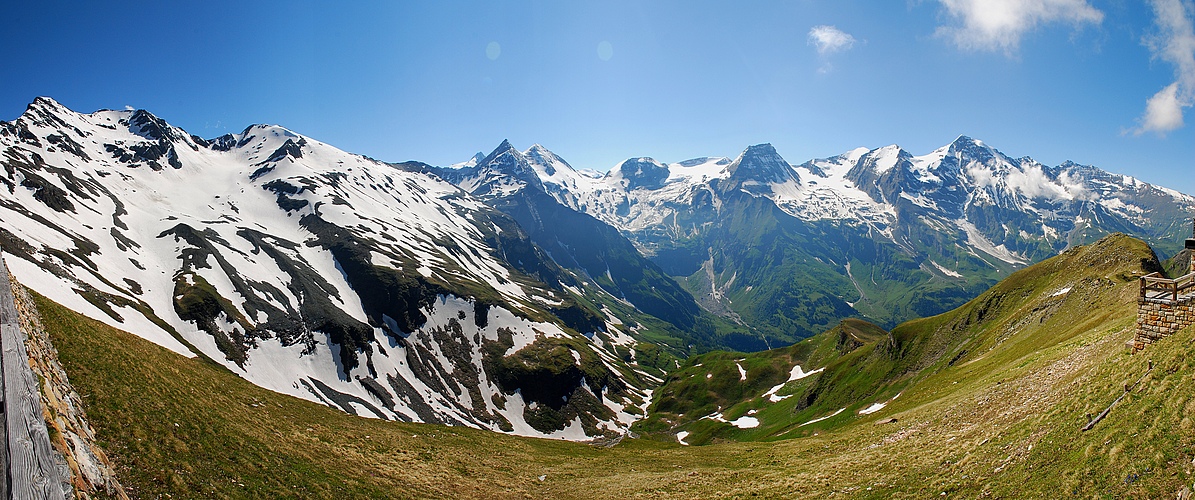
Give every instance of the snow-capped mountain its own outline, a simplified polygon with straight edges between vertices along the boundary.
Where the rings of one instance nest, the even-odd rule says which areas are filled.
[[[537,144],[522,153],[504,140],[495,150],[481,160],[452,168],[438,168],[421,165],[414,167],[449,180],[496,209],[514,218],[536,244],[550,255],[553,261],[570,270],[618,301],[666,323],[665,330],[689,344],[704,347],[734,347],[734,339],[727,331],[717,332],[714,316],[704,313],[691,295],[637,250],[633,244],[614,227],[559,201],[594,185],[602,176],[576,170],[561,158]],[[683,342],[677,347],[688,348]]]
[[[0,245],[14,276],[32,289],[75,310],[141,336],[184,355],[209,357],[258,385],[372,417],[465,425],[530,435],[576,439],[621,432],[641,414],[650,376],[623,359],[632,340],[619,318],[578,302],[582,280],[554,263],[511,218],[445,181],[345,152],[277,126],[257,125],[209,141],[189,134],[143,110],[76,113],[47,98],[37,98],[19,119],[0,123]],[[506,170],[502,175],[535,182],[537,173]]]
[[[869,150],[861,148],[833,157],[790,166],[768,143],[749,147],[736,160],[703,158],[665,165],[649,158],[635,158],[622,162],[601,178],[557,173],[542,180],[561,202],[598,217],[633,235],[672,216],[679,206],[692,205],[700,195],[737,190],[769,199],[791,216],[808,221],[835,220],[858,224],[898,225],[898,210],[912,204],[957,223],[958,229],[966,229],[967,224],[983,226],[982,221],[969,219],[988,206],[1036,215],[1037,226],[1016,234],[1024,239],[1041,238],[1055,251],[1068,246],[1064,236],[1077,228],[1097,224],[1081,212],[1112,216],[1140,229],[1158,225],[1148,217],[1155,210],[1169,206],[1188,211],[1195,203],[1191,196],[1124,176],[1069,162],[1056,167],[1045,166],[1028,157],[1015,160],[977,140],[962,135],[955,141],[924,156],[915,156],[895,145]],[[1002,258],[1020,263],[1046,256],[1029,251],[998,252]],[[984,242],[976,235],[970,243],[978,250],[997,246],[1004,241]],[[630,207],[646,203],[656,210],[636,210]],[[584,181],[564,183],[555,179],[579,179]]]
[[[862,147],[834,157],[790,165],[768,143],[749,147],[736,158],[701,158],[667,165],[649,158],[632,158],[617,165],[603,176],[584,175],[536,145],[545,162],[531,161],[525,172],[539,175],[520,184],[538,186],[562,204],[615,226],[668,274],[677,278],[707,309],[742,322],[778,343],[821,332],[845,316],[863,316],[885,326],[954,308],[1011,271],[1112,232],[1124,232],[1151,242],[1164,252],[1176,252],[1195,209],[1195,198],[1093,167],[1067,163],[1052,168],[1028,158],[1013,159],[979,141],[961,135],[955,142],[918,157],[894,145],[871,150]],[[473,177],[474,187],[498,181]]]
[[[883,326],[952,309],[1014,270],[1116,230],[1140,237],[1165,252],[1177,251],[1195,207],[1190,196],[1080,164],[1043,165],[1029,158],[1014,159],[967,136],[921,157],[893,145],[790,165],[770,144],[751,146],[736,158],[698,158],[668,165],[650,158],[629,158],[604,174],[578,169],[539,144],[521,152],[505,141],[492,152],[443,169],[418,163],[388,164],[349,153],[277,126],[258,125],[210,140],[194,136],[143,110],[78,113],[40,97],[16,121],[0,123],[0,246],[16,279],[50,299],[181,353],[209,358],[259,385],[365,416],[466,425],[521,434],[579,439],[622,432],[638,418],[671,355],[704,348],[765,349],[822,332],[847,317],[865,317]]]

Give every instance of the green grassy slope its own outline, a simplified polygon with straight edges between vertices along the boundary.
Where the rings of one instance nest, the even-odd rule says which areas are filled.
[[[184,359],[136,337],[82,318],[40,297],[37,302],[69,376],[84,399],[97,434],[136,496],[189,498],[356,497],[486,497],[623,498],[634,496],[673,498],[740,496],[824,498],[835,492],[875,498],[923,498],[928,496],[1063,497],[1163,497],[1195,481],[1195,348],[1192,330],[1181,332],[1132,357],[1123,349],[1135,325],[1136,274],[1157,263],[1149,249],[1135,240],[1115,236],[1022,271],[958,310],[899,326],[889,336],[860,324],[846,325],[846,332],[868,340],[844,355],[826,338],[755,356],[712,353],[679,371],[708,368],[713,389],[715,378],[741,382],[736,362],[747,370],[746,394],[756,394],[787,378],[790,362],[805,362],[827,371],[786,385],[778,394],[795,394],[772,408],[817,395],[806,409],[790,408],[785,431],[731,436],[711,432],[708,447],[634,438],[611,448],[508,436],[466,429],[361,419],[261,389],[203,361]],[[1080,431],[1088,413],[1097,414],[1144,373],[1151,359],[1155,369],[1090,432]],[[727,385],[704,396],[730,420],[737,417],[725,405],[748,405]],[[805,427],[788,427],[842,406],[850,404],[840,416]],[[862,417],[857,410],[879,400],[890,402],[878,412]],[[724,439],[774,439],[779,436],[799,438],[761,442],[735,442]],[[756,417],[780,421],[759,406]],[[861,380],[859,373],[878,373],[876,380]],[[872,396],[842,396],[853,389]]]
[[[1140,241],[1114,235],[1087,247],[1080,247],[1016,273],[958,309],[937,316],[910,321],[896,327],[890,334],[863,321],[849,320],[828,331],[787,348],[739,356],[713,353],[692,359],[688,366],[671,374],[657,394],[648,418],[637,429],[669,440],[675,432],[687,431],[689,444],[703,444],[718,438],[745,440],[773,439],[806,435],[861,418],[858,412],[876,404],[886,404],[937,373],[966,371],[962,366],[977,362],[988,371],[1001,371],[1040,351],[1068,340],[1083,328],[1113,319],[1109,314],[1133,316],[1133,297],[1125,298],[1122,288],[1135,286],[1135,277],[1160,268],[1152,251]],[[806,372],[820,368],[825,371],[787,384],[769,397],[768,389],[784,382],[793,364],[800,364]],[[759,426],[743,429],[727,423],[745,415],[759,419]],[[736,362],[746,370],[746,377],[738,376]],[[708,417],[720,411],[722,419]],[[810,422],[837,413],[833,418]]]
[[[784,348],[745,354],[741,353],[713,352],[689,358],[685,365],[669,374],[663,386],[656,390],[648,417],[635,425],[635,430],[649,437],[671,441],[679,430],[689,432],[686,442],[690,444],[705,444],[723,438],[746,440],[774,439],[798,421],[798,413],[812,415],[812,411],[801,412],[802,401],[791,397],[817,381],[819,374],[788,383],[794,365],[801,365],[805,372],[831,365],[861,347],[887,337],[888,333],[879,327],[858,319],[847,319],[829,331]],[[722,420],[732,421],[745,415],[755,417],[762,422],[758,428],[740,429]],[[779,402],[770,401],[768,392],[781,383],[782,388],[774,393]],[[721,421],[709,418],[718,412],[722,415]]]
[[[1163,262],[1163,266],[1165,270],[1165,274],[1171,278],[1177,278],[1190,273],[1190,264],[1192,256],[1191,250],[1184,249]]]

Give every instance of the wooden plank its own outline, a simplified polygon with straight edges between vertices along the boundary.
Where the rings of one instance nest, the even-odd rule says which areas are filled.
[[[15,301],[12,295],[10,280],[7,268],[3,260],[2,252],[0,252],[0,339],[7,335],[6,329],[11,328],[19,324],[15,308]],[[12,498],[10,494],[9,467],[10,462],[9,444],[7,426],[7,407],[3,379],[3,358],[0,354],[0,399],[0,430],[3,434],[4,439],[0,441],[0,453],[3,459],[0,463],[3,467],[2,480],[2,494],[1,498],[6,500]]]
[[[6,424],[9,441],[9,475],[11,479],[11,499],[63,498],[62,494],[52,495],[51,487],[59,486],[53,478],[56,474],[52,458],[48,453],[48,438],[40,412],[40,403],[30,391],[31,382],[26,375],[32,375],[27,366],[23,367],[19,365],[21,351],[15,347],[21,336],[19,329],[9,324],[0,325],[0,338],[3,344],[3,373],[5,382]]]
[[[2,256],[0,256],[0,286],[0,316],[0,323],[18,325],[19,321],[11,288],[10,281],[7,269],[3,262]]]
[[[1195,294],[1191,294],[1187,291],[1195,288],[1195,273],[1188,274],[1176,279],[1168,279],[1163,277],[1158,273],[1151,273],[1140,278],[1140,301],[1174,304],[1188,301],[1195,298]]]
[[[1149,360],[1147,371],[1130,386],[1127,383],[1124,388],[1124,392],[1118,397],[1102,412],[1094,418],[1090,418],[1090,414],[1088,414],[1089,418],[1089,422],[1080,430],[1084,432],[1090,430],[1107,416],[1115,405],[1117,404],[1127,395],[1152,371],[1153,367],[1152,360]]]
[[[28,363],[24,333],[20,330],[8,274],[0,256],[0,370],[3,376],[3,401],[7,442],[8,497],[15,500],[36,499],[65,499],[64,493],[41,409],[38,384]]]

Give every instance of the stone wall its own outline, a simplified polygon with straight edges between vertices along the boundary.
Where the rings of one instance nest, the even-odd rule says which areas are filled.
[[[26,345],[30,366],[41,382],[40,392],[42,409],[53,447],[62,455],[70,469],[70,485],[73,489],[75,498],[86,499],[96,496],[128,500],[105,453],[96,443],[95,432],[88,422],[81,398],[71,385],[64,370],[58,360],[57,353],[42,325],[34,303],[25,289],[13,277],[11,284],[20,319],[20,326],[27,336]]]
[[[1195,323],[1195,301],[1190,299],[1174,303],[1145,299],[1140,299],[1138,309],[1137,330],[1133,343],[1134,351],[1140,350],[1160,339],[1175,333]]]

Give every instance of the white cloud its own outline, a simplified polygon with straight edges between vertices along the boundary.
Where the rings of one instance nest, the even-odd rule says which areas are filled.
[[[1140,119],[1140,127],[1134,130],[1135,136],[1147,132],[1153,132],[1161,134],[1183,127],[1183,105],[1178,97],[1178,81],[1169,85],[1148,99],[1144,115]]]
[[[808,34],[808,44],[815,46],[817,50],[820,54],[824,54],[848,50],[853,46],[856,40],[853,36],[840,30],[833,26],[827,25],[821,25],[811,28]]]
[[[1078,26],[1088,23],[1100,24],[1104,17],[1103,12],[1093,7],[1085,0],[939,0],[948,14],[957,24],[939,27],[935,34],[948,38],[964,50],[1004,51],[1008,55],[1016,51],[1024,34],[1041,25],[1057,22],[1066,22]]]
[[[1175,66],[1176,81],[1149,98],[1143,115],[1139,120],[1140,124],[1133,132],[1137,135],[1147,132],[1162,134],[1183,127],[1183,109],[1195,105],[1195,28],[1192,19],[1195,14],[1195,7],[1180,0],[1151,0],[1151,4],[1154,10],[1157,33],[1145,39],[1145,43],[1155,58],[1159,58]]]

